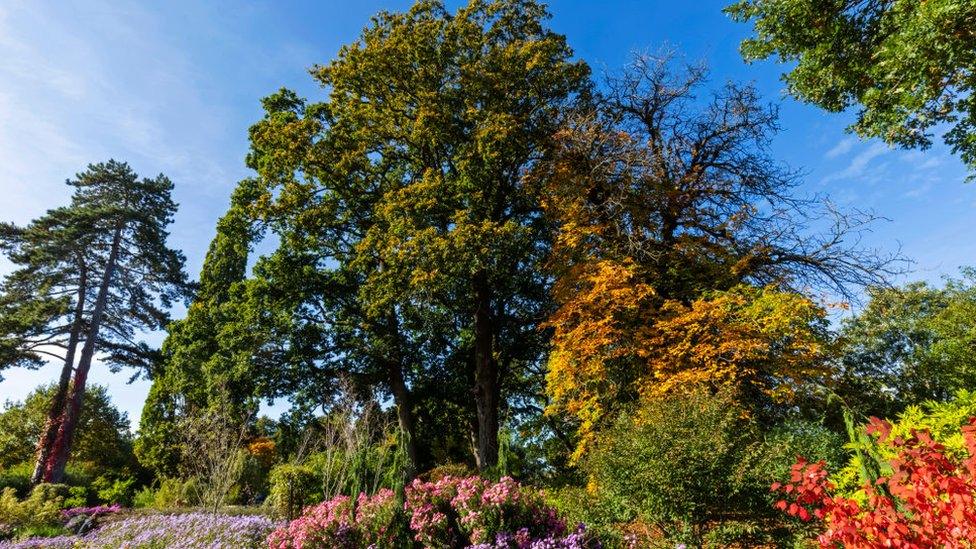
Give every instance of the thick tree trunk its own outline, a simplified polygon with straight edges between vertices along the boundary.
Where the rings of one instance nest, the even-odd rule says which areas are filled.
[[[482,271],[475,276],[474,287],[476,306],[474,317],[475,377],[475,398],[477,410],[478,432],[476,462],[480,471],[487,471],[494,468],[498,461],[499,395],[498,367],[494,357],[493,348],[494,327],[491,311],[491,293],[486,273]]]
[[[74,366],[74,360],[83,324],[84,307],[87,290],[87,272],[86,267],[83,263],[79,265],[79,282],[76,305],[71,327],[64,361],[57,390],[50,404],[44,428],[38,441],[35,464],[30,483],[34,486],[44,480],[44,475],[54,442],[60,427],[70,384],[71,376]]]
[[[110,252],[92,314],[89,328],[70,390],[70,394],[45,473],[46,482],[60,483],[63,478],[79,416],[82,408],[87,378],[96,349],[100,326],[104,313],[121,246],[122,226],[115,228]]]

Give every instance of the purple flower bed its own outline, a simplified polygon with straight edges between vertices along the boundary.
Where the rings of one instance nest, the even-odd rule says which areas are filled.
[[[13,542],[14,541],[0,541],[0,549],[73,549],[77,547],[80,538],[76,536],[56,536],[58,537],[40,538],[32,538],[25,540]]]
[[[15,542],[0,542],[0,549],[117,549],[123,547],[130,549],[167,549],[264,548],[269,535],[279,524],[265,517],[213,515],[201,513],[166,515],[140,515],[109,523],[83,536],[61,536],[54,538],[36,538]]]

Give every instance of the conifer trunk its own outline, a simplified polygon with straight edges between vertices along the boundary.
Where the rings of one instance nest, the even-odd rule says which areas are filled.
[[[96,349],[100,326],[104,313],[121,246],[122,228],[121,224],[115,228],[110,252],[92,314],[89,328],[70,390],[70,394],[52,451],[49,457],[45,473],[45,482],[60,483],[63,479],[65,469],[78,420],[82,407],[87,378]]]
[[[79,282],[76,304],[63,365],[57,390],[50,403],[44,428],[38,442],[36,453],[35,466],[30,479],[32,486],[40,483],[44,478],[47,463],[55,440],[61,425],[74,365],[74,359],[82,328],[85,300],[87,289],[87,269],[83,260],[79,265]]]

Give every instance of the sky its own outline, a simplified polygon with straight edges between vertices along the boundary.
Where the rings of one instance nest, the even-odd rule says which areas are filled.
[[[90,164],[111,158],[128,161],[137,173],[148,176],[164,173],[175,182],[174,197],[181,207],[171,228],[170,245],[185,251],[188,271],[195,277],[236,181],[250,174],[243,162],[248,147],[247,128],[261,117],[260,99],[284,85],[311,99],[324,94],[307,73],[311,65],[327,63],[344,43],[352,42],[377,10],[404,10],[411,2],[398,0],[343,0],[238,2],[174,0],[162,2],[43,0],[3,0],[0,4],[0,220],[23,223],[70,200],[64,181]],[[753,82],[767,100],[780,105],[782,130],[770,145],[776,157],[805,173],[800,192],[828,195],[840,207],[867,209],[887,219],[865,236],[865,243],[885,251],[899,251],[914,262],[907,278],[937,281],[976,261],[976,185],[965,183],[965,167],[940,144],[926,151],[902,151],[844,133],[853,114],[830,114],[786,97],[779,76],[784,67],[772,62],[744,64],[737,48],[750,27],[732,22],[721,11],[722,1],[620,0],[551,0],[552,28],[565,35],[578,57],[588,62],[597,75],[619,69],[633,53],[669,46],[680,49],[689,59],[708,61],[715,86],[728,81]],[[149,385],[144,379],[128,384],[132,371],[113,374],[97,363],[89,379],[107,386],[114,401],[136,425]],[[49,365],[38,370],[8,369],[0,383],[0,402],[21,400],[33,387],[56,380],[58,368]],[[162,334],[147,334],[147,340],[159,344]],[[10,268],[0,260],[0,274]],[[267,408],[273,414],[284,405]]]

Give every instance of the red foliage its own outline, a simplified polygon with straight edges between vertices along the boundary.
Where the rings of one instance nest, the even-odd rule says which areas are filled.
[[[829,482],[823,462],[810,463],[800,458],[792,468],[791,482],[786,484],[774,483],[772,490],[786,494],[787,499],[776,502],[778,508],[805,521],[816,520],[824,522],[825,530],[817,539],[822,547],[871,548],[889,548],[972,547],[976,536],[976,418],[972,418],[962,430],[970,456],[961,463],[954,463],[946,457],[943,446],[934,441],[927,431],[916,431],[906,440],[890,437],[891,424],[872,417],[867,431],[878,435],[880,443],[889,445],[897,451],[897,457],[891,461],[892,474],[864,487],[867,501],[863,507],[851,499],[830,494],[835,487]]]

